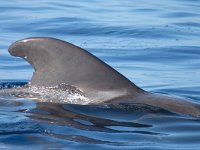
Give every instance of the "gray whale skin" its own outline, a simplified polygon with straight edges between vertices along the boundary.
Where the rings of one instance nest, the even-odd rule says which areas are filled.
[[[155,94],[145,91],[137,86],[126,78],[121,74],[99,59],[90,53],[83,49],[74,45],[59,39],[44,37],[33,37],[20,40],[12,44],[9,48],[9,53],[14,56],[21,57],[30,63],[35,70],[30,83],[30,86],[43,86],[47,87],[54,86],[64,83],[71,85],[81,90],[86,96],[88,98],[93,100],[93,104],[111,103],[112,104],[126,103],[139,104],[145,104],[161,108],[177,113],[191,116],[196,117],[200,117],[200,104],[184,99],[173,97]]]

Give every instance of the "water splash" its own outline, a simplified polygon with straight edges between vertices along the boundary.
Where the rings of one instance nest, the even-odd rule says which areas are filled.
[[[32,94],[33,92],[33,98],[36,94],[41,100],[41,101],[46,102],[48,101],[49,102],[63,103],[76,104],[87,104],[90,102],[88,98],[85,97],[84,93],[77,88],[73,86],[69,85],[63,83],[57,86],[49,87],[39,86],[29,86],[28,89]]]
[[[38,86],[31,86],[28,84],[24,86],[15,86],[8,88],[7,89],[8,85],[6,85],[6,88],[1,88],[0,94],[1,92],[1,98],[3,95],[4,99],[6,97],[12,98],[10,97],[26,99],[31,99],[42,102],[64,103],[73,104],[80,104],[84,105],[90,103],[90,100],[86,97],[82,91],[77,88],[73,86],[62,83],[62,84],[55,86],[50,87]]]

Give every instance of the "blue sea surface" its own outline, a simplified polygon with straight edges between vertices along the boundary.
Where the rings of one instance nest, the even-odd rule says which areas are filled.
[[[10,44],[18,40],[28,37],[38,37],[42,36],[58,38],[70,42],[87,50],[107,63],[140,87],[151,92],[183,97],[189,99],[194,102],[200,103],[200,0],[155,0],[151,1],[143,0],[78,0],[74,1],[66,0],[36,0],[32,1],[24,0],[3,0],[0,4],[0,89],[26,84],[30,80],[34,70],[27,62],[20,58],[15,58],[10,55],[7,50]],[[156,110],[148,108],[139,109],[134,106],[124,105],[106,107],[97,105],[93,106],[87,105],[49,103],[45,102],[38,102],[24,98],[7,97],[0,95],[0,149],[88,149],[113,149],[130,150],[134,149],[141,150],[196,150],[200,149],[200,119],[184,115],[176,114],[163,109]]]

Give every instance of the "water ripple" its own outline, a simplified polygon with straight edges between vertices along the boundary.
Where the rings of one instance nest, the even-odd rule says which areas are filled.
[[[0,50],[0,90],[6,88],[11,89],[16,86],[23,86],[30,80],[33,70],[30,65],[21,59],[11,57],[7,51],[9,45],[15,41],[26,37],[39,36],[49,36],[66,40],[86,49],[113,67],[139,86],[151,92],[160,93],[185,97],[195,102],[200,102],[199,80],[200,73],[199,69],[200,63],[200,45],[199,41],[200,33],[199,13],[200,3],[196,0],[179,0],[147,1],[143,0],[139,1],[133,0],[122,1],[118,0],[105,1],[105,0],[78,1],[60,0],[37,0],[33,1],[21,0],[13,0],[11,1],[2,1],[0,5]],[[120,149],[124,150],[133,149],[152,149],[167,150],[171,149],[184,150],[196,150],[200,148],[199,123],[199,119],[183,116],[164,110],[147,106],[129,106],[125,105],[111,106],[88,106],[36,102],[23,98],[14,98],[9,95],[7,96],[0,94],[0,115],[1,119],[0,128],[0,149],[64,149]]]

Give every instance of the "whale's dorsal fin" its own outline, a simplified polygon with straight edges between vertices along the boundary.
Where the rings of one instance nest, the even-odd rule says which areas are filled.
[[[58,85],[63,83],[75,86],[81,90],[90,98],[102,100],[109,99],[125,95],[132,95],[136,94],[142,90],[136,86],[126,78],[115,70],[99,59],[85,50],[69,43],[64,41],[52,38],[40,37],[36,37],[34,38],[29,38],[18,41],[13,44],[9,47],[9,51],[11,55],[21,57],[28,61],[34,68],[35,70],[31,81],[31,85],[40,86],[53,86]]]

